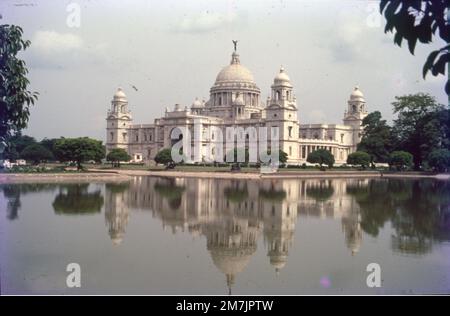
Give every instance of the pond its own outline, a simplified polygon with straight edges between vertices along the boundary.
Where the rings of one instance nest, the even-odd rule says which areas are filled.
[[[273,295],[292,294],[393,294],[450,293],[450,182],[430,179],[411,180],[377,179],[264,180],[256,181],[185,178],[134,177],[129,182],[115,183],[0,184],[0,266],[2,294],[233,294]],[[369,287],[366,281],[370,273],[366,269],[371,262],[380,266],[381,287]],[[68,287],[66,282],[70,272],[65,270],[71,262],[80,266],[80,287]]]

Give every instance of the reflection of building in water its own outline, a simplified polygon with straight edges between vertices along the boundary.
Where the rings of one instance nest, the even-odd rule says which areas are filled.
[[[309,180],[301,181],[300,190],[298,197],[298,201],[299,217],[333,218],[337,219],[340,218],[347,248],[354,254],[359,251],[362,240],[362,235],[360,211],[360,207],[353,197],[346,194],[347,187],[350,185],[368,186],[369,179],[339,180],[323,179],[325,180]]]
[[[230,289],[237,275],[245,269],[257,248],[257,240],[262,232],[269,261],[277,273],[286,265],[293,242],[297,217],[341,218],[346,244],[353,253],[358,251],[362,236],[359,214],[359,208],[354,199],[345,194],[348,180],[291,180],[247,181],[182,178],[172,178],[137,177],[132,180],[128,190],[114,194],[106,187],[106,217],[112,239],[121,240],[125,231],[125,226],[128,220],[128,208],[151,210],[153,216],[160,219],[164,228],[169,227],[172,232],[187,231],[192,234],[206,237],[208,250],[216,267],[226,276],[227,283]]]
[[[298,201],[297,196],[299,182],[282,181],[261,182],[259,193],[260,193],[262,217],[264,224],[264,238],[268,251],[268,255],[270,259],[270,263],[275,269],[277,273],[286,265],[289,252],[294,237],[295,225],[297,218],[297,205]]]
[[[257,239],[260,228],[259,223],[250,219],[241,218],[233,216],[230,216],[222,220],[202,225],[200,229],[207,239],[207,248],[211,255],[213,262],[220,271],[226,275],[227,284],[231,294],[231,287],[234,283],[235,276],[244,270],[256,250]]]
[[[125,229],[128,222],[129,214],[129,195],[127,189],[129,185],[123,184],[106,184],[105,197],[106,202],[105,207],[105,220],[108,227],[108,232],[113,244],[117,245],[121,243],[123,239],[125,233]]]

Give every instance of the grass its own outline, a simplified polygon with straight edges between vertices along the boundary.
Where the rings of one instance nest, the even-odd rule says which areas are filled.
[[[229,172],[231,168],[230,166],[219,166],[217,167],[209,165],[177,165],[174,169],[170,169],[169,171],[188,172]],[[123,165],[119,168],[112,168],[110,164],[106,165],[97,165],[85,166],[88,168],[92,168],[110,170],[133,170],[156,171],[164,171],[166,167],[161,165],[149,167],[144,165]],[[316,172],[321,170],[317,167],[309,166],[305,168],[299,167],[283,168],[279,168],[277,172]],[[332,172],[347,171],[357,172],[362,171],[357,168],[345,167],[337,167],[329,169],[327,168],[325,172],[330,171]],[[258,173],[261,171],[257,168],[253,167],[241,167],[241,172],[246,173]],[[382,169],[369,169],[363,170],[364,171],[385,171]]]

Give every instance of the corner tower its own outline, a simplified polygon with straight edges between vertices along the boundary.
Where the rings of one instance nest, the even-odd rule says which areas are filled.
[[[344,114],[343,124],[352,127],[352,152],[356,151],[357,145],[361,140],[363,128],[362,127],[362,123],[363,119],[367,116],[366,103],[364,96],[358,86],[356,86],[350,96],[350,98],[348,101],[348,107]]]
[[[356,86],[350,96],[350,98],[348,101],[348,107],[344,115],[344,121],[343,119],[345,125],[350,125],[356,127],[361,126],[363,120],[367,115],[366,106],[366,102],[362,93],[358,86]]]
[[[106,146],[107,152],[114,148],[122,148],[128,151],[129,135],[129,128],[132,121],[132,117],[130,112],[128,108],[128,103],[127,98],[123,90],[119,87],[113,97],[113,99],[111,102],[111,106],[107,113],[107,125]]]
[[[271,97],[267,98],[266,117],[267,127],[271,129],[278,126],[279,132],[278,136],[280,149],[287,153],[288,157],[288,163],[295,163],[299,156],[299,148],[298,144],[299,132],[299,125],[297,113],[298,111],[296,100],[296,98],[293,93],[293,86],[288,75],[283,67],[281,67],[278,74],[274,77],[274,82],[271,87]]]

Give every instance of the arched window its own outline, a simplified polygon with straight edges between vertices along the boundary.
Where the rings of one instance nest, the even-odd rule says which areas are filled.
[[[281,93],[278,89],[276,92],[276,100],[280,100],[281,98]]]

